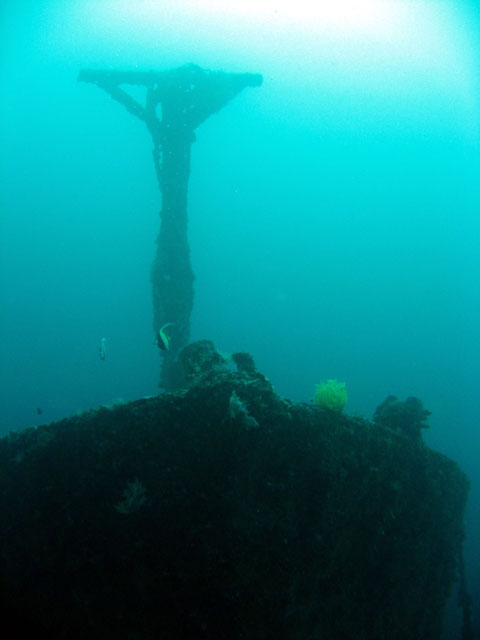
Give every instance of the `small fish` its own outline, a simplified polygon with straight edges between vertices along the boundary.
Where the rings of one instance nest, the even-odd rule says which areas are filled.
[[[160,328],[157,332],[156,337],[154,342],[158,347],[159,349],[168,351],[170,348],[170,337],[166,334],[165,329],[170,326],[174,326],[174,323],[167,323]]]
[[[106,339],[104,338],[102,338],[100,343],[99,350],[99,356],[101,360],[105,360],[106,354]]]
[[[37,415],[41,415],[43,412],[43,410],[39,407],[37,407],[36,410]]]

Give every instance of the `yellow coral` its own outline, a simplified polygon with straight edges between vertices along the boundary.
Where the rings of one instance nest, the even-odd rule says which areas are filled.
[[[322,407],[338,413],[342,412],[347,402],[348,397],[346,390],[346,384],[335,379],[330,379],[315,386],[314,403]]]

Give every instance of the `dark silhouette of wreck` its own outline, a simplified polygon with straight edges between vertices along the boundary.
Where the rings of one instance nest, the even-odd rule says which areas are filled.
[[[460,570],[468,480],[456,463],[426,447],[421,438],[424,411],[420,404],[388,402],[372,422],[281,398],[245,354],[234,354],[228,362],[207,340],[188,345],[178,357],[184,371],[185,389],[85,414],[0,438],[0,604],[3,627],[14,629],[19,637],[133,639],[165,638],[169,640],[379,640],[440,640],[444,609],[454,581]]]

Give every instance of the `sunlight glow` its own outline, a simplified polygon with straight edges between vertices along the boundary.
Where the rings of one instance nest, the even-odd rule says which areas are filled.
[[[190,0],[173,3],[168,9],[169,1],[160,2],[156,0],[138,0],[134,3],[124,0],[116,0],[113,16],[138,22],[155,22],[162,19],[166,12],[175,10],[191,16],[210,16],[219,19],[265,22],[265,20],[272,21],[272,26],[301,25],[324,29],[334,29],[338,31],[371,32],[385,31],[404,11],[406,4],[383,0],[210,0],[201,2]]]
[[[305,25],[312,24],[316,26],[334,28],[342,30],[351,29],[356,31],[377,30],[387,26],[395,12],[394,6],[391,2],[379,0],[342,0],[330,1],[300,0],[296,2],[289,0],[266,0],[262,2],[255,2],[255,0],[247,0],[243,2],[231,2],[230,10],[251,17],[270,17],[275,16],[288,23],[301,23]],[[210,0],[210,7],[216,11],[225,11],[227,4],[218,0]]]

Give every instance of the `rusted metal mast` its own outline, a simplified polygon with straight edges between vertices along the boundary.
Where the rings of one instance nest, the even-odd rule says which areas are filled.
[[[191,145],[195,138],[195,129],[211,115],[219,110],[246,87],[261,86],[262,76],[258,74],[243,74],[204,70],[192,63],[175,69],[159,72],[92,70],[81,70],[78,80],[96,84],[133,114],[145,123],[152,137],[154,166],[162,195],[161,226],[157,241],[157,252],[151,269],[151,279],[153,290],[153,329],[155,334],[168,323],[171,339],[168,349],[162,351],[164,358],[159,386],[169,390],[182,385],[182,373],[177,357],[178,352],[188,343],[190,334],[190,318],[193,306],[194,293],[193,286],[194,276],[191,265],[187,233],[188,220],[187,203]],[[144,86],[146,90],[144,106],[123,90],[122,85]]]

